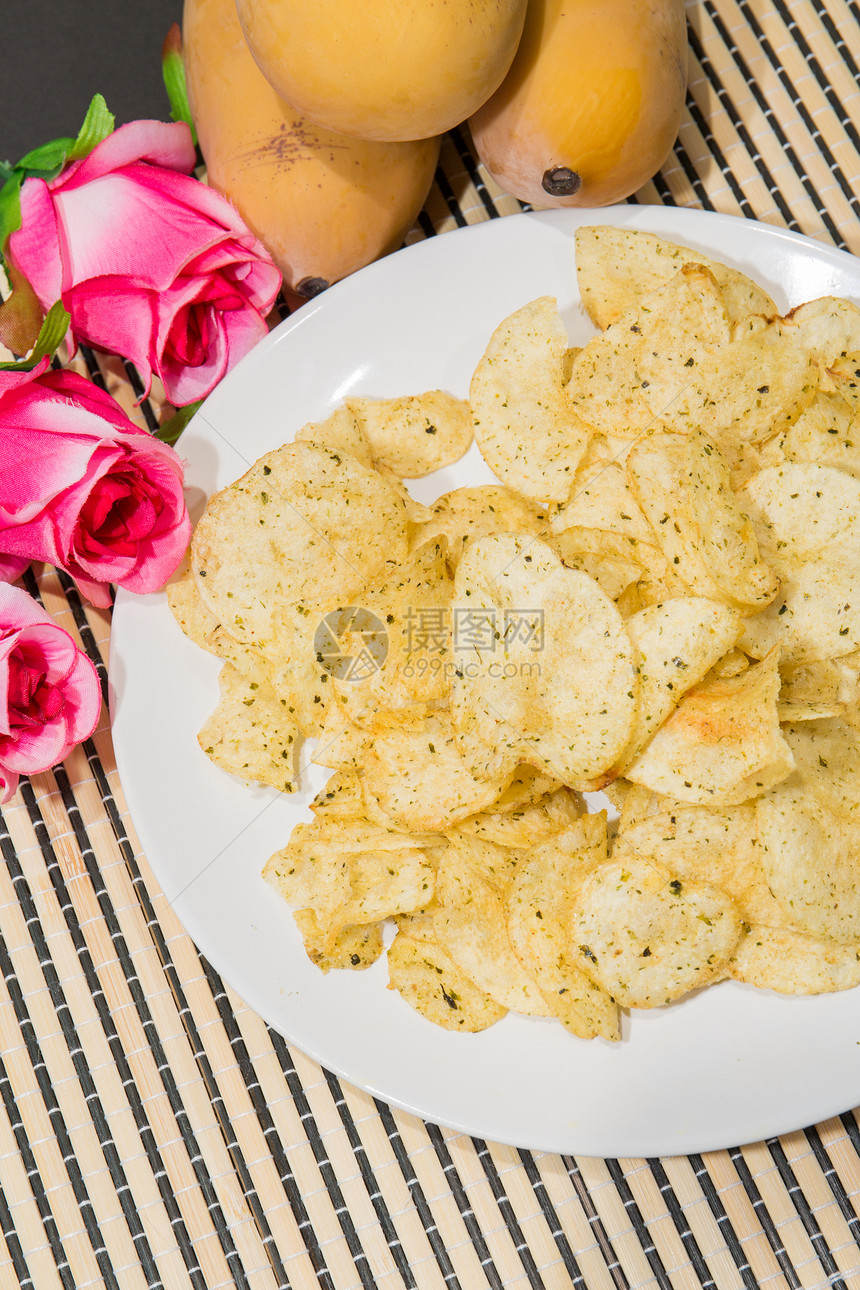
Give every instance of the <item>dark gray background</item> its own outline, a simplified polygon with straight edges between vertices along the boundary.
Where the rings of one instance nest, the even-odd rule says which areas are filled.
[[[172,22],[181,20],[183,0],[11,0],[0,4],[2,15],[0,50],[0,160],[14,162],[33,147],[57,137],[76,135],[93,94],[101,92],[119,124],[138,118],[170,119],[170,109],[161,78],[161,45]]]

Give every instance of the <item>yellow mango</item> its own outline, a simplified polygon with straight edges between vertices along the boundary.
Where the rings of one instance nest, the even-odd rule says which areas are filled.
[[[670,151],[678,131],[685,98],[687,67],[687,35],[683,0],[530,0],[523,36],[510,71],[499,89],[469,120],[475,147],[488,172],[506,192],[537,207],[600,206],[623,200],[654,175]]]
[[[335,134],[302,118],[282,101],[260,72],[245,43],[233,0],[184,0],[183,47],[189,102],[210,184],[229,199],[272,256],[283,275],[288,299],[295,304],[399,246],[418,214],[432,183],[440,146],[439,139],[397,143],[368,142]]]
[[[523,28],[527,0],[367,0],[237,0],[237,10],[249,47],[267,79],[295,110],[326,128],[368,139],[399,141],[436,136],[465,120],[499,86],[511,63]]]

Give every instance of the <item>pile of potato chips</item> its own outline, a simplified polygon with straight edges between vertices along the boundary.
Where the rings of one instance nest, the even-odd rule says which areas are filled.
[[[797,995],[838,990],[860,984],[860,308],[840,298],[817,299],[781,318],[769,295],[741,273],[649,234],[595,225],[577,234],[577,272],[584,307],[599,330],[581,350],[572,350],[554,299],[534,299],[498,326],[472,378],[468,401],[437,391],[400,399],[351,399],[213,497],[194,535],[187,572],[168,589],[172,612],[191,639],[223,660],[220,703],[198,737],[203,751],[228,772],[291,792],[303,752],[334,773],[264,873],[293,909],[308,955],[323,970],[366,967],[387,952],[390,986],[425,1017],[451,1030],[480,1031],[511,1011],[557,1019],[577,1037],[620,1038],[622,1009],[657,1007],[725,977]],[[402,483],[459,460],[474,438],[498,485],[458,488],[427,507],[412,499]]]

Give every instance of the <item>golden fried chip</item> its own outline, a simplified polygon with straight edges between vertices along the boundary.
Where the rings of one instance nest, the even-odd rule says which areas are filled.
[[[206,755],[221,768],[246,780],[268,785],[290,793],[295,787],[295,754],[299,730],[269,686],[248,680],[231,663],[225,663],[219,674],[220,703],[198,733],[198,743]]]
[[[448,712],[427,713],[418,719],[407,715],[399,724],[374,728],[363,770],[364,792],[372,796],[386,815],[402,828],[426,831],[443,831],[492,804],[506,786],[509,775],[500,780],[478,779],[470,773],[457,747]]]
[[[459,832],[472,834],[477,837],[502,846],[518,848],[531,847],[573,824],[582,814],[579,798],[572,790],[562,787],[535,802],[512,808],[498,810],[494,807],[461,821],[458,826]]]
[[[329,820],[333,819],[346,820],[363,818],[364,802],[360,777],[356,769],[351,768],[334,772],[310,804],[310,808],[315,815]]]
[[[629,740],[618,764],[621,773],[637,759],[642,750],[682,699],[684,693],[702,680],[714,664],[734,645],[741,631],[741,621],[738,613],[723,604],[700,597],[673,598],[644,609],[626,619],[627,630],[638,653],[639,681],[639,700]]]
[[[660,427],[660,419],[692,381],[692,371],[701,366],[711,351],[728,343],[730,334],[722,294],[712,274],[703,265],[687,264],[667,284],[645,294],[636,305],[588,342],[574,361],[568,392],[578,414],[600,432],[630,439]],[[650,377],[646,377],[642,367],[649,365]]]
[[[860,308],[848,299],[826,296],[795,306],[782,321],[786,331],[797,344],[808,350],[825,369],[831,372],[843,369],[852,374],[857,362],[850,361],[860,350]]]
[[[497,532],[515,532],[540,536],[546,530],[546,515],[542,508],[502,485],[481,485],[456,489],[443,495],[432,507],[432,516],[417,531],[416,542],[424,542],[432,538],[443,537],[448,540],[447,559],[450,569],[454,571],[465,548],[481,537]]]
[[[428,1020],[446,1029],[473,1032],[484,1030],[502,1018],[508,1011],[471,980],[438,943],[428,939],[417,940],[400,930],[388,950],[389,987],[397,990],[408,1004]]]
[[[347,970],[363,970],[372,965],[379,957],[383,948],[382,923],[375,923],[366,925],[345,927],[331,940],[321,928],[313,909],[294,910],[294,919],[302,937],[305,950],[311,961],[325,974],[334,969]]]
[[[762,848],[762,861],[770,888],[792,925],[809,934],[843,942],[860,939],[860,882],[857,875],[860,852],[860,826],[857,804],[860,799],[860,746],[857,733],[841,720],[835,718],[786,728],[785,736],[796,763],[796,773],[757,802],[757,828]]]
[[[541,297],[514,313],[497,328],[471,379],[470,394],[476,437],[483,458],[502,482],[533,501],[564,501],[569,495],[577,465],[587,446],[593,430],[575,411],[564,387],[568,348],[567,334],[553,297]]]
[[[736,677],[710,679],[687,691],[682,700],[625,773],[627,778],[654,791],[686,803],[720,806],[739,804],[757,796],[789,776],[795,761],[780,729],[777,707],[779,689],[778,654],[776,650]]]
[[[737,909],[727,895],[704,883],[682,882],[662,865],[627,856],[623,861],[610,860],[582,880],[571,922],[571,941],[583,971],[623,1006],[647,1008],[660,1006],[724,975],[727,962],[740,937],[742,925]]]
[[[421,477],[459,460],[469,448],[473,440],[472,416],[468,402],[441,390],[433,390],[418,394],[385,399],[352,397],[346,400],[346,407],[355,419],[369,448],[374,466],[401,479]]]
[[[459,562],[455,583],[455,672],[451,706],[460,748],[473,774],[486,778],[501,777],[522,760],[536,765],[570,786],[599,774],[611,766],[628,740],[635,709],[637,684],[632,645],[616,608],[590,577],[566,568],[545,543],[510,535],[496,535],[481,539]]]
[[[860,564],[860,481],[836,468],[805,462],[763,469],[747,483],[741,495],[754,523],[762,556],[780,580],[779,594],[763,612],[745,622],[741,646],[757,658],[778,644],[784,662],[796,665],[851,653],[860,646],[860,597],[857,593]]]
[[[612,853],[618,858],[630,851],[663,864],[683,881],[704,881],[726,893],[735,903],[743,919],[748,923],[784,925],[787,918],[769,889],[756,834],[755,805],[747,804],[729,808],[691,806],[651,815],[619,827]]]
[[[759,553],[756,528],[741,508],[731,486],[726,464],[715,444],[704,434],[696,433],[688,435],[656,434],[633,446],[626,461],[632,487],[649,521],[656,540],[673,571],[691,593],[722,602],[742,611],[758,610],[773,600],[778,588],[777,577]]]
[[[378,473],[367,469],[350,456],[307,443],[295,443],[263,456],[240,480],[212,497],[193,537],[191,563],[203,601],[230,634],[242,643],[272,648],[277,612],[304,601],[323,603],[336,597],[349,597],[378,576],[388,562],[404,559],[407,548],[406,506],[391,485]]]
[[[593,982],[571,958],[569,924],[579,883],[585,875],[607,859],[606,815],[585,815],[561,833],[527,851],[514,871],[507,896],[507,926],[510,943],[522,966],[536,982],[551,1012],[573,1033],[582,1038],[602,1037],[615,1042],[620,1038],[619,1008],[603,987]]]
[[[348,453],[366,467],[372,468],[374,464],[371,449],[359,418],[348,402],[339,406],[323,421],[308,423],[301,427],[294,437],[297,442],[312,442],[331,451]]]
[[[850,989],[860,984],[860,942],[842,944],[784,928],[755,925],[742,937],[729,962],[729,975],[736,980],[785,994],[808,995]]]
[[[436,890],[440,908],[433,918],[434,930],[439,943],[464,972],[498,1004],[513,1011],[542,1016],[549,1015],[550,1010],[533,979],[522,967],[513,952],[507,934],[504,896],[468,858],[465,846],[452,846],[444,854],[440,862]]]
[[[702,264],[712,272],[720,288],[730,321],[737,321],[751,314],[776,315],[777,309],[772,299],[762,287],[740,272],[687,247],[675,244],[648,232],[607,225],[593,225],[578,229],[576,235],[577,280],[584,307],[595,324],[602,329],[634,307],[642,296],[665,284],[688,263]]]

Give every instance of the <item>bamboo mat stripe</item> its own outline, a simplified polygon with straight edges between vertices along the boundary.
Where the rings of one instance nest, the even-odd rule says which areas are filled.
[[[780,1138],[685,1158],[600,1160],[509,1148],[417,1120],[322,1070],[248,1009],[186,936],[150,873],[121,794],[105,715],[95,734],[60,767],[32,779],[0,813],[0,1286],[191,1290],[375,1290],[583,1287],[588,1290],[860,1289],[860,1130],[854,1110]],[[860,252],[860,6],[843,0],[702,0],[687,5],[690,33],[689,91],[678,143],[659,174],[630,199],[639,203],[686,205],[764,220]],[[433,186],[407,243],[524,209],[486,174],[464,125],[446,136]],[[24,583],[77,639],[96,665],[106,699],[109,614],[86,605],[68,576],[37,567]],[[148,398],[133,366],[81,348],[71,365],[119,399],[130,416],[152,431],[169,412],[157,387]]]

